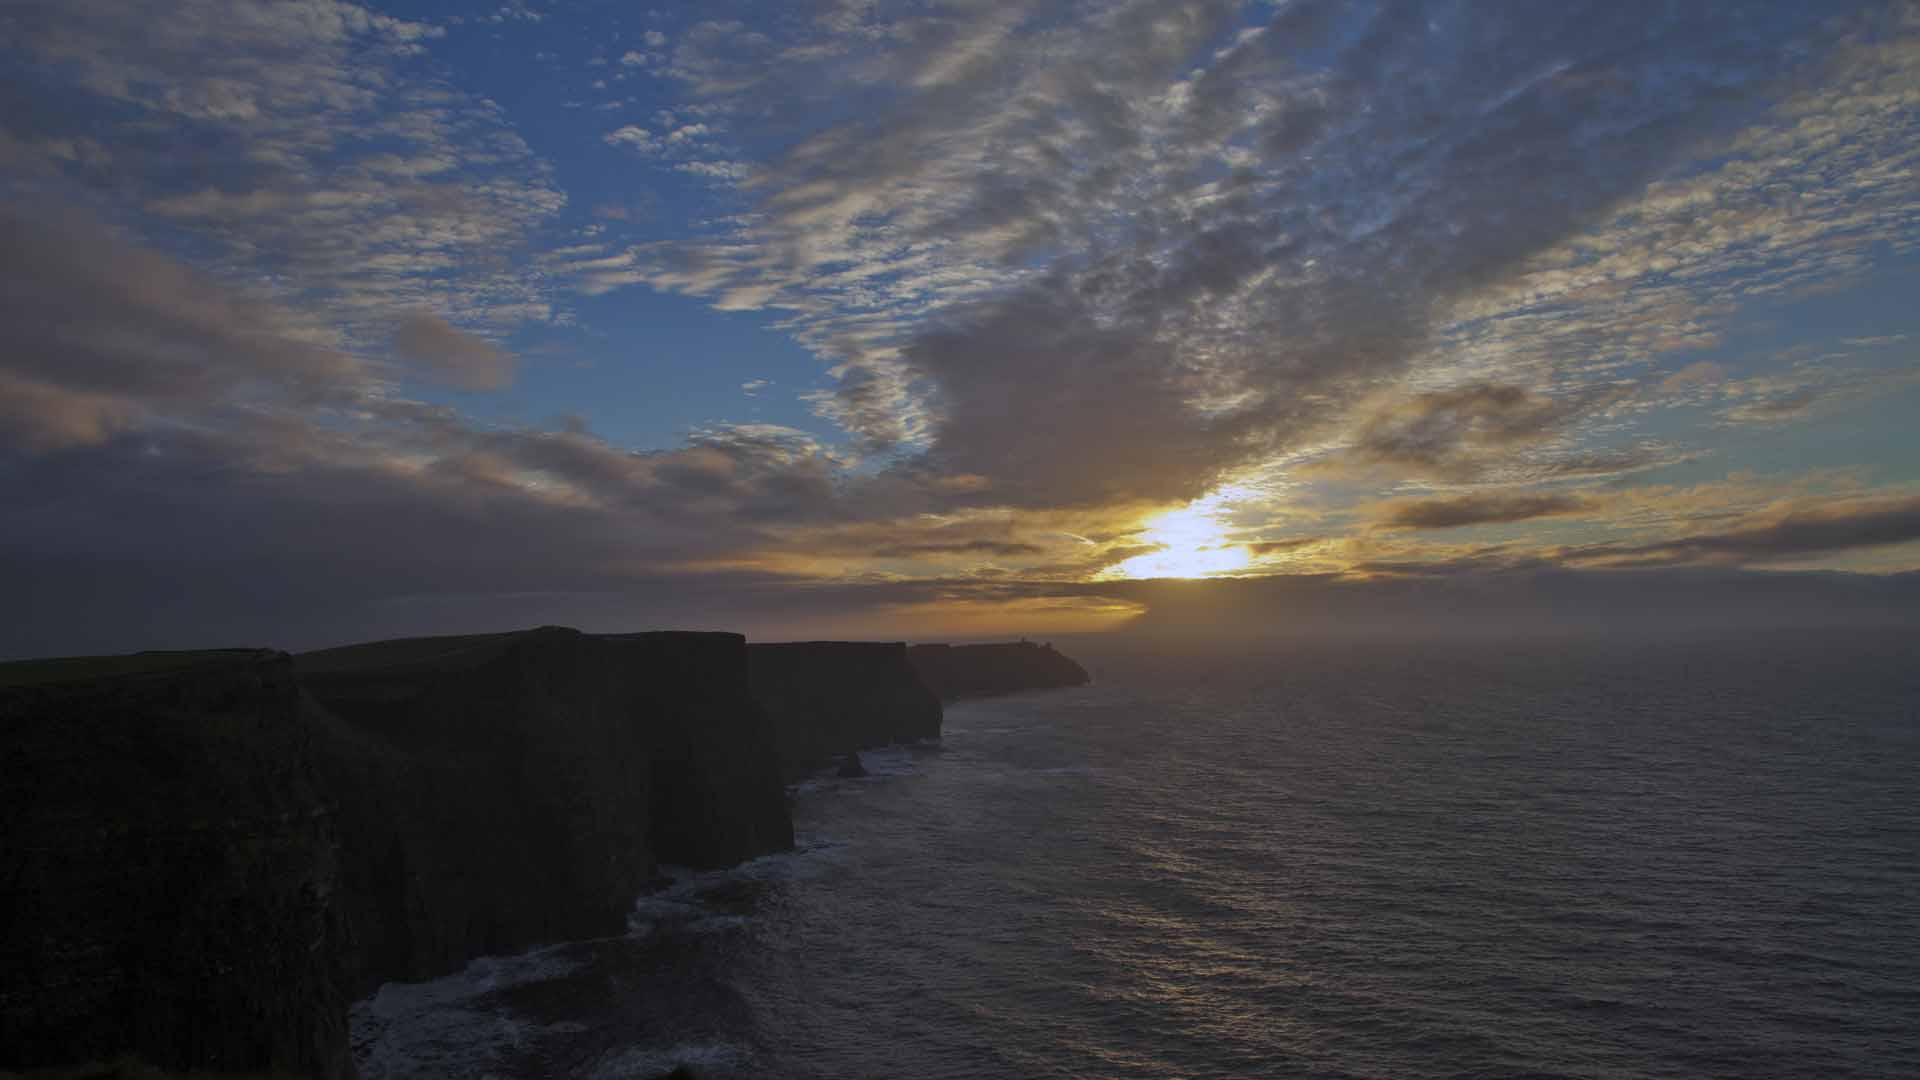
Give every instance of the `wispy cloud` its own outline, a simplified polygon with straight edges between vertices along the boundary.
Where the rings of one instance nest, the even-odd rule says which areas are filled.
[[[839,11],[789,40],[714,22],[699,29],[681,74],[704,100],[745,116],[803,78],[887,88],[893,107],[815,132],[751,179],[758,212],[714,243],[614,251],[587,276],[701,295],[724,308],[778,308],[841,381],[816,407],[876,448],[904,447],[946,470],[989,478],[992,498],[1014,502],[1193,497],[1228,473],[1357,438],[1356,455],[1385,464],[1382,421],[1366,409],[1382,381],[1416,377],[1469,409],[1476,386],[1506,386],[1543,416],[1592,428],[1618,374],[1603,359],[1645,364],[1670,349],[1713,341],[1715,311],[1784,277],[1771,270],[1744,281],[1693,269],[1728,257],[1769,266],[1782,252],[1821,249],[1873,217],[1884,236],[1912,202],[1888,185],[1898,129],[1852,95],[1870,83],[1893,95],[1910,62],[1897,27],[1814,17],[1791,4],[1751,8],[1737,27],[1708,12],[1614,3],[1462,15],[1448,6],[1290,4],[1262,21],[1240,4],[1113,3],[1080,20],[1049,3],[930,8],[890,21],[873,9]],[[1488,411],[1460,436],[1485,468],[1521,455],[1534,476],[1610,459],[1572,436],[1549,447],[1547,423],[1506,437]],[[1864,161],[1852,194],[1822,202],[1787,231],[1752,202],[1779,187],[1814,186],[1836,152]],[[1869,141],[1830,148],[1807,126],[1841,96],[1841,121]],[[1414,469],[1465,466],[1409,430],[1400,463]],[[1692,165],[1733,147],[1745,164]],[[1840,273],[1850,255],[1828,254],[1823,272]],[[1752,168],[1770,170],[1781,184],[1752,184]]]
[[[1642,545],[1604,548],[1576,554],[1575,562],[1608,565],[1645,566],[1702,563],[1732,564],[1771,563],[1817,555],[1920,541],[1920,497],[1899,497],[1813,503],[1789,503],[1755,515],[1731,528]]]
[[[699,578],[702,565],[749,558],[789,529],[840,514],[833,454],[805,432],[771,425],[713,426],[679,449],[636,453],[579,430],[544,431],[478,424],[449,409],[397,396],[390,369],[317,339],[311,324],[268,295],[243,295],[76,213],[0,214],[0,430],[8,524],[0,533],[4,588],[72,622],[105,617],[95,602],[166,613],[176,590],[213,611],[318,598],[349,607],[400,590],[418,594],[623,589],[668,573]],[[434,317],[417,314],[399,328],[398,352],[466,386],[494,386],[509,375],[510,357]]]
[[[404,360],[427,372],[430,376],[466,389],[489,390],[503,388],[512,382],[516,362],[514,357],[489,342],[462,331],[432,313],[414,313],[401,320],[394,334],[394,351]]]
[[[10,387],[4,436],[43,447],[99,444],[138,423],[190,416],[215,408],[255,414],[266,408],[338,408],[372,387],[371,373],[360,360],[328,344],[324,329],[269,300],[232,294],[211,280],[157,253],[127,244],[84,214],[55,207],[0,209],[0,376]]]
[[[218,273],[255,282],[270,280],[287,299],[323,307],[348,333],[380,340],[404,313],[421,308],[504,327],[550,316],[552,300],[545,284],[512,257],[531,229],[566,203],[550,174],[491,102],[456,89],[439,77],[423,51],[445,31],[429,23],[393,18],[345,0],[294,0],[266,5],[234,0],[188,0],[161,11],[129,0],[30,1],[10,8],[9,82],[57,80],[86,94],[63,100],[63,116],[93,139],[114,145],[115,168],[104,175],[74,162],[59,171],[96,199],[138,209],[220,245]]]
[[[1395,501],[1380,508],[1379,521],[1388,528],[1443,529],[1485,524],[1508,523],[1591,511],[1597,505],[1593,499],[1572,494],[1488,492],[1449,497]]]
[[[60,107],[10,111],[1,131],[0,490],[8,506],[0,590],[74,596],[74,620],[99,616],[118,590],[155,614],[209,595],[228,605],[513,606],[512,596],[703,596],[723,586],[771,606],[878,602],[891,610],[1130,611],[1126,587],[1094,579],[1155,546],[1142,521],[1204,496],[1252,570],[1402,580],[1654,565],[1781,566],[1900,551],[1914,538],[1911,481],[1893,470],[1829,484],[1739,475],[1715,453],[1913,385],[1900,333],[1862,328],[1807,352],[1735,350],[1735,328],[1916,253],[1920,18],[1911,5],[1579,3],[1478,7],[1422,2],[1143,0],[723,5],[595,43],[573,93],[591,106],[533,141],[566,139],[597,175],[571,218],[561,179],[494,101],[441,65],[450,31],[554,29],[526,6],[438,22],[395,18],[346,0],[189,0],[160,11],[126,0],[23,0],[0,15],[0,93]],[[680,444],[643,449],[596,436],[588,422],[485,421],[407,394],[534,387],[512,332],[623,306],[607,294],[643,287],[691,298],[789,334],[821,360],[822,381],[744,359],[715,383],[747,416],[776,416],[795,396],[827,422],[816,430],[688,416]],[[626,393],[670,396],[637,374]],[[257,597],[225,580],[277,582]],[[679,96],[641,102],[642,82]]]

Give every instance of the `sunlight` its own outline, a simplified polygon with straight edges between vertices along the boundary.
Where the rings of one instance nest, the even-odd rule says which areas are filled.
[[[1161,545],[1159,550],[1125,560],[1111,569],[1112,576],[1134,579],[1167,578],[1199,578],[1243,570],[1252,563],[1252,554],[1247,547],[1229,543],[1225,530],[1218,518],[1223,500],[1218,495],[1197,501],[1182,509],[1152,517],[1141,535],[1144,541]]]

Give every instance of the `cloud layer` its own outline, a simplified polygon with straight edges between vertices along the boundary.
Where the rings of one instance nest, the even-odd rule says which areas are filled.
[[[1722,9],[1655,4],[1517,5],[1471,11],[1456,4],[1288,4],[1277,10],[1213,2],[1108,4],[1087,20],[1049,3],[933,8],[920,16],[829,21],[840,33],[738,56],[706,48],[686,76],[708,98],[741,110],[774,83],[820,74],[822,57],[865,56],[846,76],[893,95],[889,107],[811,135],[753,178],[761,213],[722,243],[632,251],[630,279],[710,297],[720,306],[786,308],[796,332],[836,365],[842,386],[820,408],[879,448],[906,442],[944,470],[988,477],[993,497],[1024,504],[1197,496],[1229,472],[1323,445],[1379,383],[1445,365],[1444,342],[1538,302],[1512,288],[1701,149],[1791,97],[1861,22],[1785,4]],[[1435,469],[1447,442],[1535,443],[1606,393],[1574,385],[1464,387],[1427,394],[1425,428],[1396,432],[1363,423],[1358,451]],[[904,43],[871,56],[850,37]],[[1560,337],[1591,321],[1562,311]],[[1559,349],[1525,361],[1586,360]],[[1692,320],[1668,318],[1660,332],[1684,331]],[[1636,348],[1617,331],[1602,347]],[[1494,410],[1519,410],[1503,430]]]
[[[1881,571],[1920,567],[1910,435],[1845,461],[1795,434],[1915,392],[1920,328],[1877,296],[1920,254],[1920,10],[1911,4],[1514,3],[1173,0],[725,4],[576,32],[524,5],[480,20],[398,18],[345,0],[191,0],[158,13],[128,0],[25,0],[0,15],[0,368],[0,585],[44,615],[0,647],[42,652],[56,641],[172,644],[183,626],[251,633],[291,617],[313,639],[494,620],[915,627],[1113,621],[1158,595],[1112,579],[1129,560],[1171,551],[1164,514],[1219,565],[1311,583],[1812,566]],[[574,418],[534,421],[474,401],[552,401],[587,362],[550,348],[559,331],[645,353],[644,289],[786,334],[820,361],[818,381],[689,350],[674,363],[712,366],[744,415],[687,410],[673,446],[621,445]],[[560,49],[550,73],[586,97],[566,122],[529,123],[452,39],[484,24],[487,40]],[[674,394],[636,360],[622,385],[635,404]],[[798,395],[815,419],[760,419]]]

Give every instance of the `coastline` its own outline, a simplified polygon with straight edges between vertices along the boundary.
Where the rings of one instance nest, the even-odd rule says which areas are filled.
[[[878,746],[939,738],[942,700],[956,700],[952,678],[1007,690],[1084,683],[1085,671],[1049,648],[1025,644],[954,649],[936,695],[907,645],[837,642],[750,646],[737,634],[596,635],[549,626],[508,634],[372,642],[297,656],[261,649],[0,664],[0,710],[9,756],[33,782],[11,786],[4,868],[25,899],[0,952],[0,1069],[59,1070],[105,1060],[217,1075],[355,1076],[346,1013],[385,986],[458,973],[477,960],[619,933],[663,864],[721,868],[794,847],[786,786],[840,757]]]

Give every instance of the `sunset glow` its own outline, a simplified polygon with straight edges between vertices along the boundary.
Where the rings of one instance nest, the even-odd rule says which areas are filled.
[[[1155,516],[1141,535],[1142,541],[1159,545],[1158,550],[1123,560],[1114,569],[1116,576],[1129,579],[1198,578],[1230,574],[1247,569],[1252,561],[1251,551],[1244,546],[1230,543],[1226,531],[1218,519],[1220,511],[1211,500],[1202,500],[1185,508]]]
[[[1920,858],[1920,0],[0,0],[0,882],[0,1076],[362,1077],[940,1077],[1920,1075]]]
[[[0,592],[35,615],[0,632],[0,651],[261,641],[325,644],[373,633],[462,632],[474,625],[693,626],[806,636],[1074,632],[1189,592],[1180,581],[1344,592],[1482,586],[1536,596],[1535,577],[1583,581],[1612,604],[1631,574],[1662,604],[1686,581],[1804,576],[1862,592],[1920,578],[1920,196],[1920,18],[1911,2],[1455,5],[1414,0],[842,0],[586,6],[527,0],[475,8],[380,0],[28,0],[0,17],[0,77],[16,105],[0,133]]]

